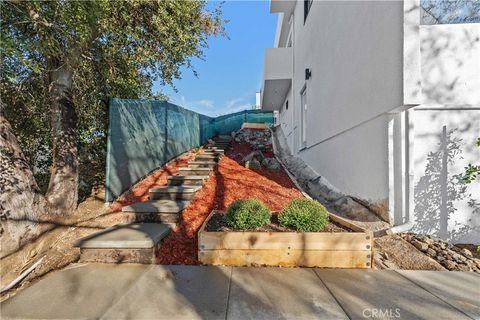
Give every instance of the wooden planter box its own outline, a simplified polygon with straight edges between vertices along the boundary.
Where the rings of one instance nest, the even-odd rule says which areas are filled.
[[[246,266],[316,267],[335,268],[371,268],[372,258],[373,234],[369,232],[345,232],[341,233],[319,232],[216,232],[209,232],[204,229],[208,221],[215,212],[212,212],[201,227],[198,237],[198,258],[201,263],[211,265]]]

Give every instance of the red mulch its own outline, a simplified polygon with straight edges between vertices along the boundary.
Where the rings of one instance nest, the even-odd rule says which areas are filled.
[[[262,201],[273,211],[279,211],[289,202],[296,198],[302,197],[302,193],[298,190],[283,169],[276,171],[264,169],[258,170],[247,169],[233,159],[239,160],[244,156],[251,152],[250,146],[246,144],[233,144],[232,148],[221,158],[215,171],[210,173],[210,177],[188,206],[182,213],[182,220],[178,227],[165,238],[157,255],[157,262],[161,264],[199,264],[197,257],[197,232],[212,209],[223,210],[235,200],[245,198],[256,198]]]

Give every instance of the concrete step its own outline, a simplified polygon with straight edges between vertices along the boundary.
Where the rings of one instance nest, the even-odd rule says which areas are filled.
[[[80,262],[120,263],[136,263],[149,264],[155,262],[155,252],[159,249],[161,240],[169,234],[171,229],[169,225],[153,223],[133,223],[131,224],[123,224],[114,226],[80,239],[76,241],[75,246],[80,248]]]
[[[180,213],[189,203],[189,201],[183,200],[165,200],[158,200],[139,202],[122,208],[122,212],[133,214],[131,220],[135,222],[151,222],[168,223],[173,224],[178,222]]]
[[[179,168],[178,170],[181,175],[209,175],[211,168],[194,168],[188,167],[186,168]]]
[[[179,175],[175,176],[170,176],[166,179],[168,179],[168,184],[171,186],[176,186],[185,185],[183,186],[192,185],[203,185],[204,181],[208,178],[208,175]]]
[[[224,154],[224,150],[209,149],[205,149],[199,154],[216,155],[222,155]]]
[[[149,194],[150,200],[191,200],[194,196],[197,191],[202,187],[200,186],[192,186],[188,187],[178,186],[167,186],[163,187],[153,188],[149,190]]]
[[[219,157],[218,156],[210,155],[200,154],[196,156],[195,157],[195,161],[210,161],[217,162],[219,161]]]
[[[217,162],[213,161],[189,161],[189,167],[192,168],[212,168],[217,165]]]

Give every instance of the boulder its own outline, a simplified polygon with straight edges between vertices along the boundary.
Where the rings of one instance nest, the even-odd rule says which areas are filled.
[[[261,165],[259,161],[257,159],[253,159],[251,160],[250,160],[245,163],[245,167],[251,169],[261,169]]]
[[[473,255],[470,250],[469,250],[465,248],[464,248],[460,250],[460,253],[465,256],[469,258],[473,258]]]
[[[262,162],[262,165],[268,169],[273,170],[279,170],[280,168],[281,167],[279,162],[274,158],[264,158]]]
[[[411,244],[413,245],[419,250],[423,252],[426,252],[429,248],[428,249],[428,244],[421,242],[420,241],[415,239],[416,240],[412,240]]]

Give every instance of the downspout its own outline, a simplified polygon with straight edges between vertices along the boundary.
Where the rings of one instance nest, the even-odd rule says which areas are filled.
[[[394,226],[388,230],[387,231],[388,234],[388,231],[394,234],[399,233],[403,233],[409,231],[414,225],[414,223],[409,214],[408,214],[406,218],[408,219],[408,222],[405,223],[397,226]]]
[[[401,233],[406,232],[413,228],[415,224],[414,209],[414,188],[413,184],[414,176],[413,172],[414,166],[413,160],[414,136],[414,130],[412,118],[414,110],[408,110],[402,111],[405,113],[401,125],[402,141],[401,141],[403,161],[404,161],[404,170],[403,174],[404,184],[403,188],[404,196],[404,200],[402,201],[404,216],[406,222],[398,225],[395,225],[388,230],[387,233]]]

